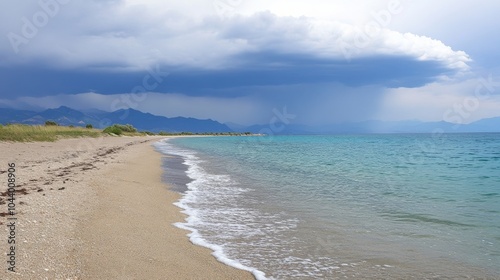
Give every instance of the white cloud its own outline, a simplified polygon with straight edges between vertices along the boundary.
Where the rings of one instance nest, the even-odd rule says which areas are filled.
[[[19,52],[16,56],[8,39],[0,42],[0,55],[5,58],[4,63],[24,63],[28,61],[39,61],[57,67],[69,68],[88,67],[121,70],[142,69],[154,63],[201,68],[218,68],[231,66],[235,55],[256,52],[274,51],[280,53],[296,53],[341,60],[380,55],[398,55],[411,57],[418,60],[436,61],[453,70],[467,71],[470,59],[465,52],[457,51],[437,40],[413,34],[393,31],[388,28],[393,16],[400,11],[380,1],[359,11],[367,21],[352,22],[316,17],[300,17],[278,16],[270,12],[252,13],[267,8],[262,3],[254,7],[244,1],[235,10],[235,17],[218,17],[212,5],[218,1],[195,1],[188,4],[178,1],[90,1],[74,0],[60,7],[53,17],[49,17],[47,24],[37,29],[36,35],[25,43],[18,44]],[[13,15],[1,20],[9,22],[0,30],[7,34],[12,32],[22,37],[23,23]],[[31,21],[35,13],[44,10],[34,5],[17,13],[20,19],[23,15]],[[330,9],[338,8],[348,10],[355,6],[337,3],[327,5]],[[269,3],[270,8],[287,6],[281,0]],[[292,9],[297,10],[300,5],[296,0]]]
[[[385,120],[391,120],[414,119],[425,121],[444,121],[456,123],[470,123],[485,118],[496,117],[500,116],[500,81],[500,77],[493,77],[482,77],[456,82],[448,82],[434,83],[418,88],[403,88],[387,89],[381,103],[375,118]]]
[[[450,0],[432,1],[428,0],[418,1],[410,1],[404,0],[405,9],[401,16],[395,17],[391,26],[395,30],[405,32],[410,32],[437,38],[448,44],[453,44],[456,48],[467,49],[468,53],[471,49],[484,48],[491,48],[490,44],[492,40],[498,42],[498,36],[494,36],[497,32],[500,19],[497,12],[500,8],[500,2],[493,0],[460,1]]]
[[[306,53],[312,55],[341,60],[383,55],[393,55],[408,56],[421,61],[435,61],[440,62],[447,68],[466,72],[470,67],[466,64],[472,60],[464,51],[455,51],[438,40],[409,33],[404,34],[390,30],[374,20],[363,26],[357,26],[331,21],[319,20],[307,18],[278,17],[270,13],[260,13],[249,17],[238,17],[230,20],[227,28],[223,29],[223,38],[243,41],[255,50],[272,50],[278,52]]]

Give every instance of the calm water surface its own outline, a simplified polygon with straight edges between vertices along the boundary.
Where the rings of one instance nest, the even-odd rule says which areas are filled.
[[[220,260],[234,266],[252,271],[260,279],[418,279],[426,278],[447,279],[466,279],[470,277],[489,279],[500,279],[500,134],[446,134],[439,137],[424,134],[401,135],[234,137],[213,137],[172,139],[157,143],[155,147],[166,155],[164,166],[166,180],[175,185],[177,190],[185,192],[178,205],[189,215],[188,221],[177,225],[192,230],[191,241],[212,248]]]

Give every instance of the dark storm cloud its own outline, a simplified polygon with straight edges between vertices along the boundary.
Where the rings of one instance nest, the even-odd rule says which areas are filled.
[[[350,60],[328,60],[302,55],[265,53],[240,55],[233,59],[238,62],[236,67],[219,70],[205,70],[185,68],[175,68],[164,65],[152,67],[148,70],[133,72],[123,72],[96,70],[52,69],[34,65],[0,68],[0,80],[3,96],[14,93],[19,96],[40,96],[63,93],[70,94],[93,91],[105,94],[128,93],[148,79],[148,84],[156,84],[154,92],[181,92],[188,95],[234,96],[245,93],[234,89],[243,87],[272,86],[302,84],[335,83],[353,87],[372,85],[379,85],[389,87],[419,87],[434,80],[438,76],[447,74],[451,71],[436,61],[417,61],[413,58],[384,56]],[[161,83],[156,83],[155,76],[162,79]]]

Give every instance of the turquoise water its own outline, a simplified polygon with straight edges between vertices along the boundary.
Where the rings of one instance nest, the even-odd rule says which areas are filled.
[[[444,135],[407,134],[399,135],[230,137],[179,138],[156,143],[157,149],[177,159],[183,166],[165,163],[166,181],[169,173],[182,170],[188,180],[180,181],[188,187],[178,204],[189,216],[188,221],[177,226],[192,230],[191,239],[194,243],[211,248],[219,260],[234,266],[252,271],[258,279],[421,279],[425,278],[448,279],[482,278],[487,279],[500,279],[500,134],[448,134]]]

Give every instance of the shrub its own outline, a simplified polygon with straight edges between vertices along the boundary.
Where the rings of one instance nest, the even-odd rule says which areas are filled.
[[[133,125],[128,124],[124,125],[116,124],[115,126],[119,127],[122,131],[127,132],[133,133],[137,132],[137,129],[132,126]]]
[[[150,131],[143,131],[139,132],[139,133],[147,135],[155,135],[155,133]]]
[[[168,136],[175,135],[173,133],[162,131],[161,130],[158,134],[158,135],[163,136]]]
[[[93,128],[92,124],[86,124],[86,126],[84,126],[88,129],[92,129]]]
[[[113,133],[117,135],[120,135],[124,133],[124,132],[131,133],[137,133],[137,129],[132,126],[133,125],[128,124],[124,125],[120,124],[113,124],[113,125],[108,127],[103,130],[103,132],[108,133]]]
[[[45,126],[58,126],[58,124],[54,121],[48,120],[45,122]]]
[[[118,135],[119,135],[123,134],[123,130],[121,129],[117,125],[113,125],[108,127],[103,130],[104,133],[112,133]]]

